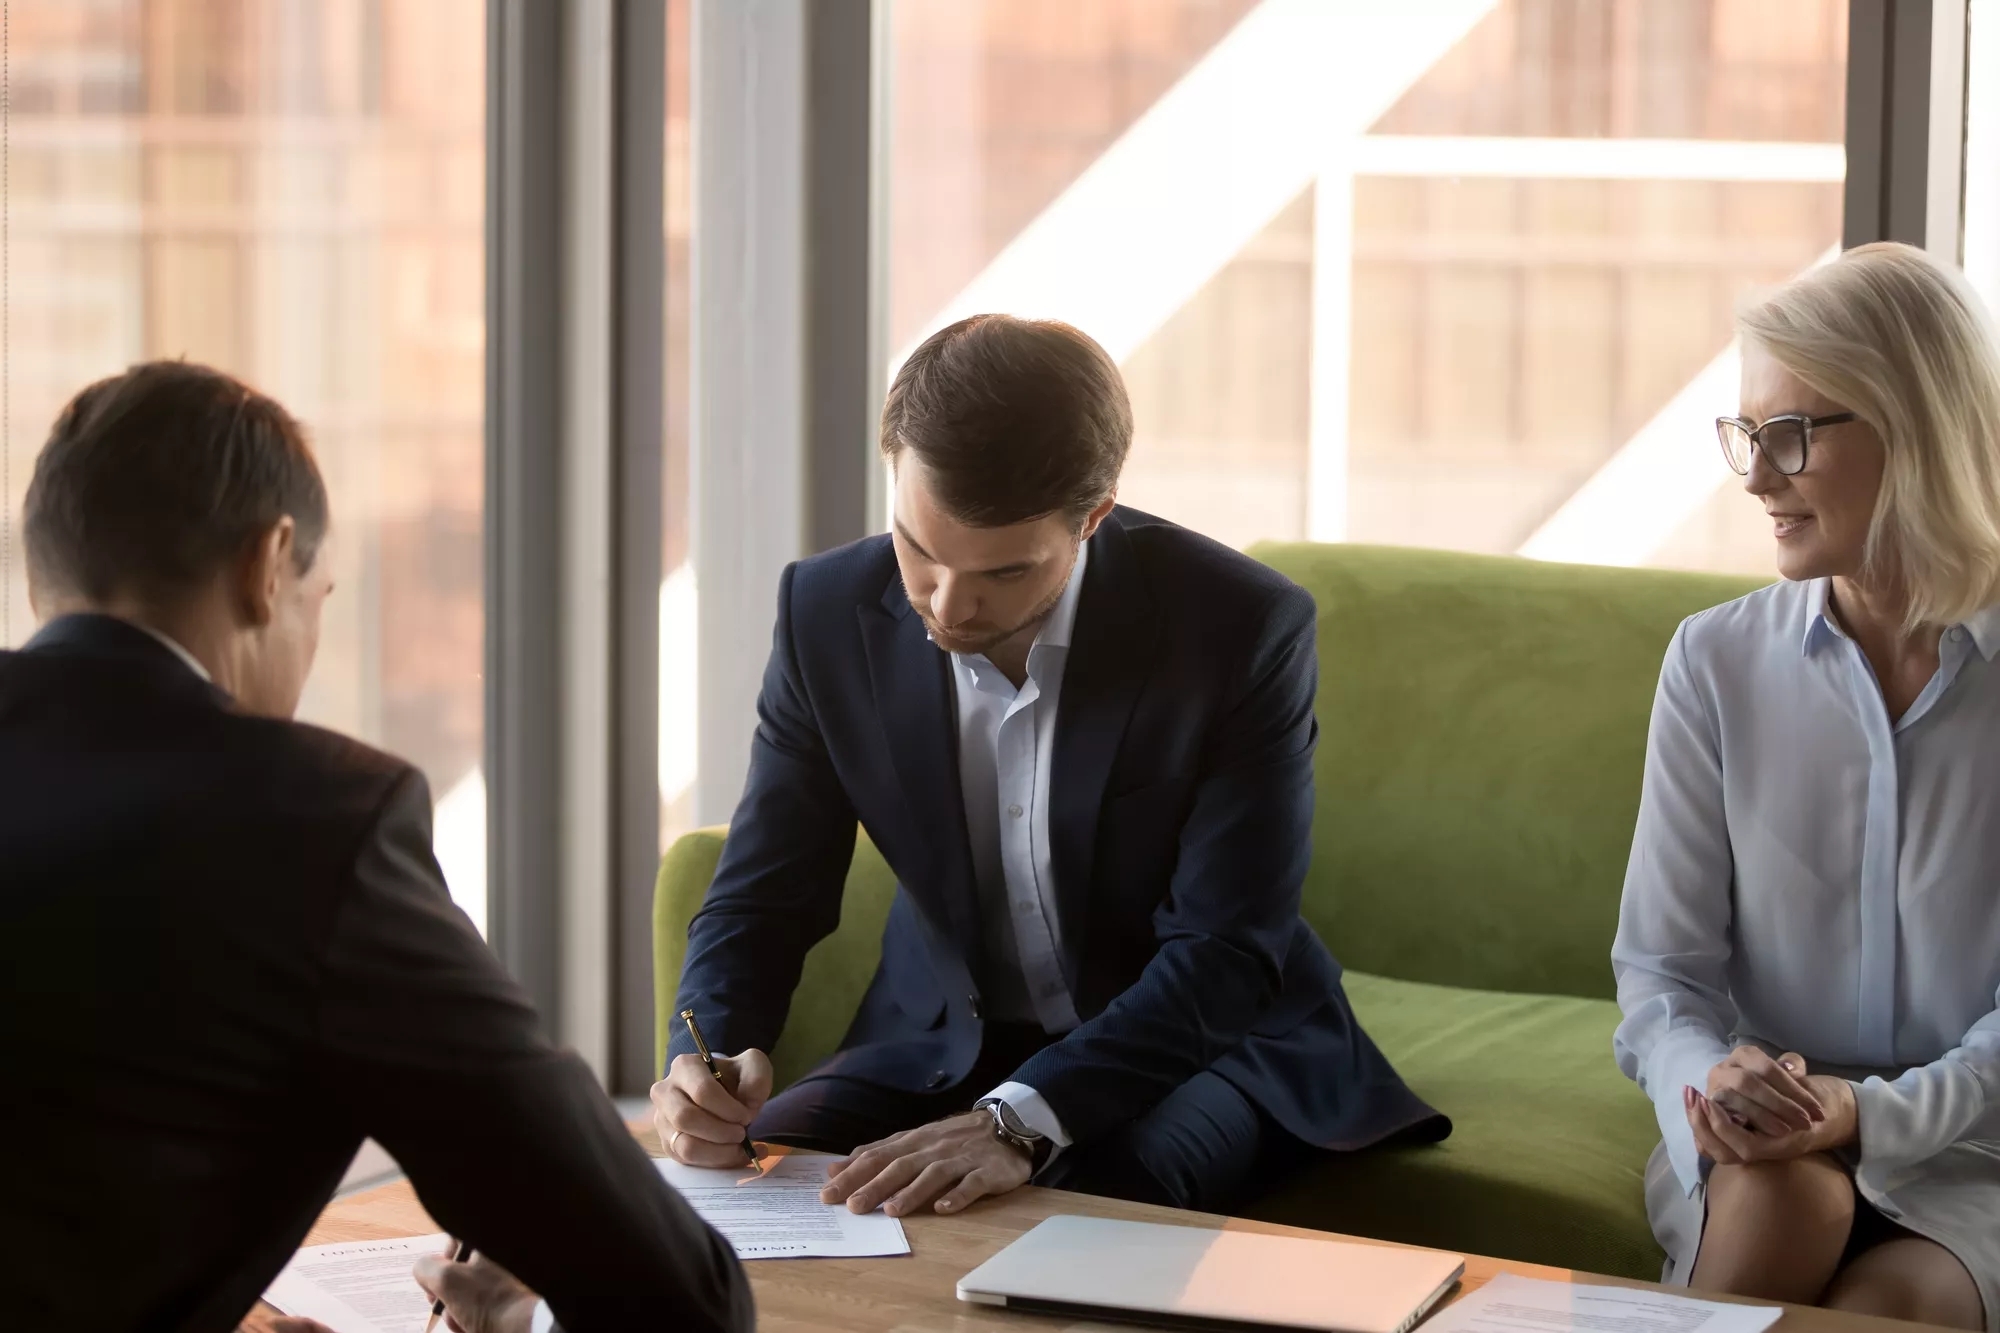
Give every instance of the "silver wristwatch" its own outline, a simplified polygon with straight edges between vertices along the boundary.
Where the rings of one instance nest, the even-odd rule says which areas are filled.
[[[976,1102],[973,1109],[986,1111],[992,1119],[994,1137],[1027,1153],[1032,1164],[1039,1169],[1053,1145],[1048,1138],[1029,1127],[1003,1099],[996,1097],[985,1097]]]

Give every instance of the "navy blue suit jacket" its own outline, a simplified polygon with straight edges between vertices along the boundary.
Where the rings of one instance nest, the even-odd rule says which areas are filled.
[[[1065,974],[1082,1025],[1026,1062],[1013,1077],[1039,1090],[1079,1143],[1140,1115],[1198,1072],[1213,1067],[1298,1138],[1329,1148],[1358,1148],[1400,1133],[1442,1138],[1450,1124],[1410,1092],[1353,1018],[1334,959],[1298,913],[1313,820],[1315,604],[1306,591],[1251,559],[1165,521],[1120,507],[1094,537],[1063,681],[1054,744],[1048,823]],[[878,968],[839,1051],[818,1069],[906,1090],[950,1088],[967,1075],[980,1050],[980,919],[956,759],[957,727],[949,664],[909,605],[887,535],[801,561],[785,571],[745,791],[704,906],[694,920],[676,1008],[694,1007],[717,1050],[770,1049],[782,1030],[806,951],[836,927],[858,822],[899,878]],[[668,1058],[692,1048],[684,1032],[673,1039]]]

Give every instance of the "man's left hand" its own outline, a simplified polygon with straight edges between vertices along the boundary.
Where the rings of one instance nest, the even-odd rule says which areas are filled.
[[[866,1213],[879,1206],[890,1216],[902,1216],[932,1203],[939,1213],[957,1212],[982,1196],[1004,1194],[1028,1182],[1032,1166],[1030,1154],[996,1137],[990,1115],[983,1110],[965,1113],[897,1134],[865,1146],[828,1167],[829,1183],[821,1192],[822,1202],[846,1204],[852,1212]]]

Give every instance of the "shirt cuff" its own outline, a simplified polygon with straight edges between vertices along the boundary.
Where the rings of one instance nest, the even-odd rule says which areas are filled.
[[[1659,1041],[1647,1063],[1645,1088],[1653,1103],[1669,1159],[1684,1193],[1689,1197],[1705,1181],[1706,1170],[1688,1120],[1683,1089],[1690,1086],[1705,1094],[1709,1073],[1730,1054],[1730,1047],[1703,1030],[1683,1029]]]
[[[1044,1097],[1036,1089],[1024,1084],[1010,1081],[1002,1084],[980,1100],[997,1099],[1007,1104],[1029,1129],[1050,1140],[1055,1147],[1066,1148],[1072,1144],[1059,1119]]]
[[[1055,1111],[1037,1090],[1025,1084],[1009,1081],[997,1086],[987,1097],[1003,1101],[1029,1129],[1049,1140],[1051,1147],[1037,1174],[1044,1172],[1072,1142]]]
[[[2000,1125],[2000,1118],[1989,1114],[1986,1089],[1974,1071],[1949,1055],[1929,1065],[1909,1070],[1894,1080],[1872,1077],[1854,1082],[1860,1173],[1886,1192],[1903,1173],[1929,1159],[1961,1137],[1989,1138],[1989,1127]]]
[[[531,1319],[530,1333],[551,1333],[555,1326],[554,1314],[545,1299],[537,1303]]]

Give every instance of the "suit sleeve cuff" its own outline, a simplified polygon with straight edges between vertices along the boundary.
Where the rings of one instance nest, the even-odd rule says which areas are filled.
[[[545,1299],[537,1303],[531,1320],[530,1333],[554,1333],[555,1323],[553,1313]]]

